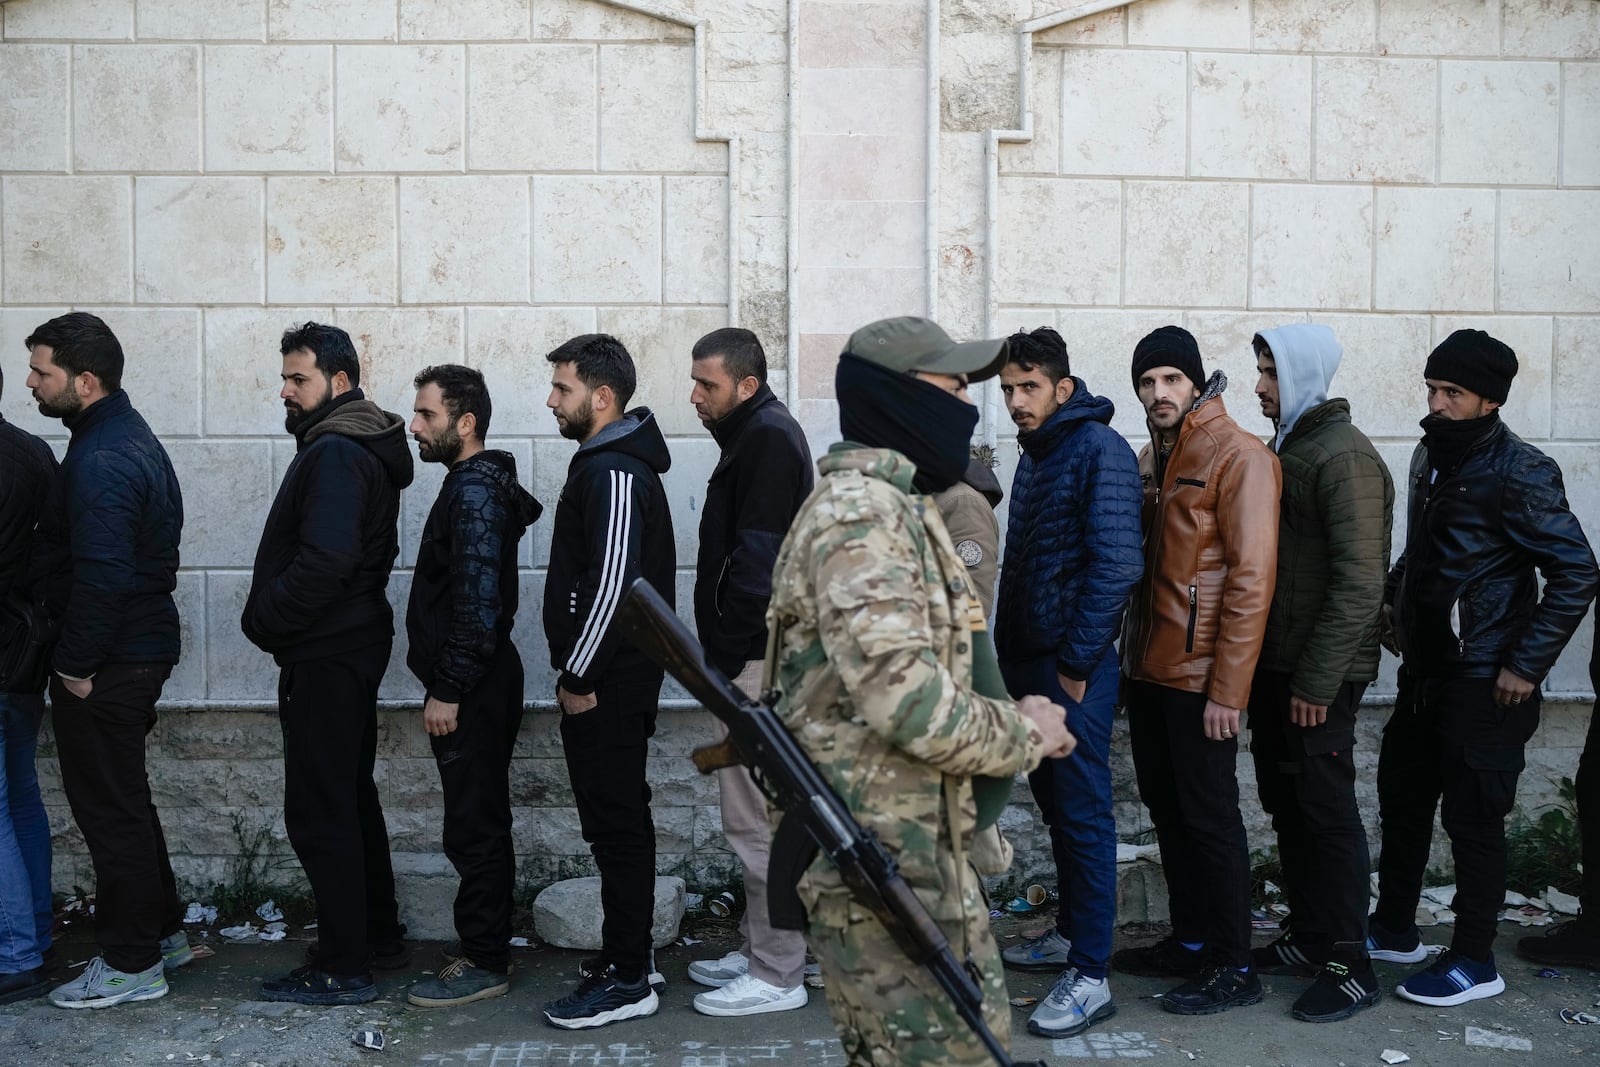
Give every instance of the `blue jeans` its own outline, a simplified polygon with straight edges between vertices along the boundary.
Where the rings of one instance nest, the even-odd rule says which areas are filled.
[[[51,890],[51,834],[41,797],[35,763],[37,740],[45,707],[43,694],[0,693],[0,738],[5,754],[0,766],[0,974],[10,974],[42,967],[42,952],[50,947],[53,921]]]
[[[1109,649],[1090,677],[1082,705],[1071,701],[1059,686],[1054,657],[1000,664],[1009,692],[1015,697],[1043,695],[1067,708],[1067,726],[1078,742],[1072,756],[1044,760],[1028,779],[1049,831],[1058,878],[1059,903],[1057,930],[1072,942],[1068,964],[1089,977],[1104,978],[1111,950],[1116,906],[1116,840],[1109,755],[1114,710],[1120,679],[1115,649]]]

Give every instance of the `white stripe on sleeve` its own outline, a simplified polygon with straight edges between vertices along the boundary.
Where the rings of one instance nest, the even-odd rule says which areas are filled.
[[[611,470],[611,504],[608,520],[601,577],[590,613],[566,667],[569,673],[581,676],[587,672],[608,629],[620,599],[626,567],[626,556],[631,527],[633,474],[623,471]]]

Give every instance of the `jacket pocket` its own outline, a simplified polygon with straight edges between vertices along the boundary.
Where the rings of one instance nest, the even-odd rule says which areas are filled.
[[[1185,653],[1191,655],[1194,651],[1195,639],[1198,617],[1198,609],[1197,586],[1192,584],[1188,588],[1189,606],[1186,632]]]

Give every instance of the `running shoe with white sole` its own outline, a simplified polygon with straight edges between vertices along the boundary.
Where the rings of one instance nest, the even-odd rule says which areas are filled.
[[[58,1007],[70,1009],[100,1009],[123,1003],[158,999],[165,996],[169,990],[161,962],[140,972],[130,973],[117,970],[106,964],[103,957],[94,957],[78,978],[54,989],[49,995],[50,1002]]]
[[[699,994],[693,998],[693,1008],[702,1014],[717,1017],[738,1017],[798,1009],[808,1004],[808,992],[803,984],[790,988],[774,985],[750,974],[745,974],[707,992]]]

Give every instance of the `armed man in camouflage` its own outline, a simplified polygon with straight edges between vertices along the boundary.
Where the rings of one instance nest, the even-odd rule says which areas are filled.
[[[1038,695],[1009,700],[992,661],[973,661],[990,647],[969,576],[930,497],[962,477],[978,412],[965,395],[967,382],[996,375],[1004,362],[1004,340],[955,343],[935,323],[902,317],[875,323],[854,333],[835,373],[843,438],[819,463],[820,482],[798,514],[777,559],[769,617],[768,677],[782,693],[778,713],[861,824],[878,835],[959,956],[971,957],[979,972],[987,1024],[1003,1042],[1009,1039],[1009,1014],[1002,972],[977,874],[968,862],[979,820],[973,776],[997,778],[1006,793],[1012,776],[1073,748],[1063,708]],[[985,1064],[991,1058],[926,973],[903,955],[876,917],[851,900],[836,870],[820,857],[799,881],[811,946],[822,965],[831,1012],[850,1064]]]

